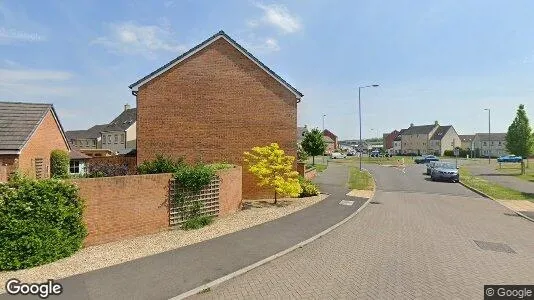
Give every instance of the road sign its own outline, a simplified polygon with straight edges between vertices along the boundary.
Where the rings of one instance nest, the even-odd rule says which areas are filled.
[[[459,148],[458,147],[454,149],[454,156],[458,157],[459,155]]]

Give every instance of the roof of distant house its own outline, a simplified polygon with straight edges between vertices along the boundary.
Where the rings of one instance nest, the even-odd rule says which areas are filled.
[[[403,133],[404,135],[423,134],[428,134],[438,125],[422,125],[418,126],[412,126],[406,129]]]
[[[459,135],[459,137],[462,142],[466,142],[471,141],[474,139],[475,135]]]
[[[401,129],[398,134],[394,140],[395,141],[401,141],[402,135],[407,129]]]
[[[324,129],[323,134],[324,136],[324,134],[328,134],[336,138],[337,138],[337,135],[336,135],[327,129]]]
[[[439,126],[434,133],[430,139],[433,140],[441,140],[445,135],[452,127],[453,126],[449,125],[447,126]]]
[[[186,59],[208,46],[220,38],[224,39],[256,64],[263,70],[284,86],[299,98],[304,95],[288,83],[277,74],[270,69],[234,40],[223,31],[220,31],[176,58],[144,77],[129,86],[133,91],[137,91],[138,88],[176,65]]]
[[[101,125],[96,125],[86,130],[77,130],[69,131],[65,132],[65,134],[69,140],[73,139],[77,140],[78,139],[96,139],[100,137],[100,133],[107,125],[108,124],[105,124]]]
[[[78,151],[74,149],[70,149],[72,150],[69,153],[69,157],[71,160],[74,159],[79,159],[79,160],[83,159],[87,159],[91,158],[91,157]]]
[[[121,114],[108,124],[104,126],[104,127],[100,129],[100,132],[115,131],[123,131],[127,129],[136,122],[137,116],[137,112],[136,108],[131,108],[123,111]]]
[[[50,111],[58,126],[68,148],[69,147],[63,131],[63,128],[59,120],[52,104],[34,103],[10,102],[0,102],[0,150],[9,151],[20,151],[26,144],[33,134],[37,129],[49,111]]]
[[[488,135],[490,134],[486,133],[476,133],[475,137],[476,136],[479,140],[491,140],[489,139],[496,141],[502,141],[506,140],[506,137],[507,133],[491,133],[489,138]]]
[[[334,143],[334,140],[328,136],[323,136],[323,141],[325,141],[327,143]]]

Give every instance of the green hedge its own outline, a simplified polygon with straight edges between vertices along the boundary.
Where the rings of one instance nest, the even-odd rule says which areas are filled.
[[[60,150],[52,150],[50,157],[50,170],[52,178],[68,178],[70,173],[69,170],[70,164],[70,160],[69,155],[66,151]]]
[[[83,204],[79,197],[77,188],[72,184],[56,179],[36,180],[14,176],[8,183],[0,183],[0,270],[14,270],[27,268],[52,262],[71,255],[80,249],[87,232],[82,218]]]
[[[299,176],[299,183],[302,189],[302,191],[299,196],[300,198],[305,197],[307,197],[319,195],[320,192],[318,186],[309,180],[301,176]]]

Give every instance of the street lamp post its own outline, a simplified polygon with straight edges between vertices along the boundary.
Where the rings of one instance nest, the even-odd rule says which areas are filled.
[[[491,111],[489,108],[485,108],[487,109],[483,109],[488,111],[488,150],[488,163],[491,164]]]
[[[325,120],[326,114],[323,114],[322,119],[322,126],[323,132],[324,134],[325,126]]]
[[[358,97],[359,125],[359,143],[360,151],[359,166],[360,172],[362,169],[362,157],[363,153],[362,148],[362,132],[361,104],[361,89],[371,87],[377,87],[380,85],[376,84],[372,84],[374,85],[362,86],[361,85],[358,89]]]

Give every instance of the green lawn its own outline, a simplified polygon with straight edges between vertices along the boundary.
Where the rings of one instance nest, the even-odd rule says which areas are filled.
[[[307,164],[306,165],[306,169],[313,168],[315,168],[317,172],[322,172],[328,167],[326,166],[328,165],[324,164],[317,163],[317,159],[314,167],[311,163]]]
[[[530,168],[525,168],[525,174],[521,176],[521,164],[519,163],[504,163],[500,166],[496,167],[497,170],[502,173],[507,174],[512,174],[516,177],[526,181],[533,182],[534,182],[534,166],[532,165],[528,167]]]
[[[461,182],[470,187],[478,190],[486,194],[495,199],[508,200],[525,200],[534,201],[534,194],[525,193],[521,192],[490,182],[479,177],[474,176],[464,167],[460,167],[460,178]]]
[[[348,187],[351,189],[366,190],[373,190],[374,186],[374,182],[372,176],[366,171],[360,171],[359,168],[354,167],[350,167],[350,174],[348,183]]]
[[[377,158],[373,157],[362,157],[362,163],[365,164],[393,165],[400,164],[404,161],[404,165],[410,165],[415,163],[413,157],[405,156],[396,156],[394,157],[381,157]],[[352,157],[348,157],[342,160],[334,160],[337,162],[341,162],[353,164],[359,164],[359,157],[354,156]]]

